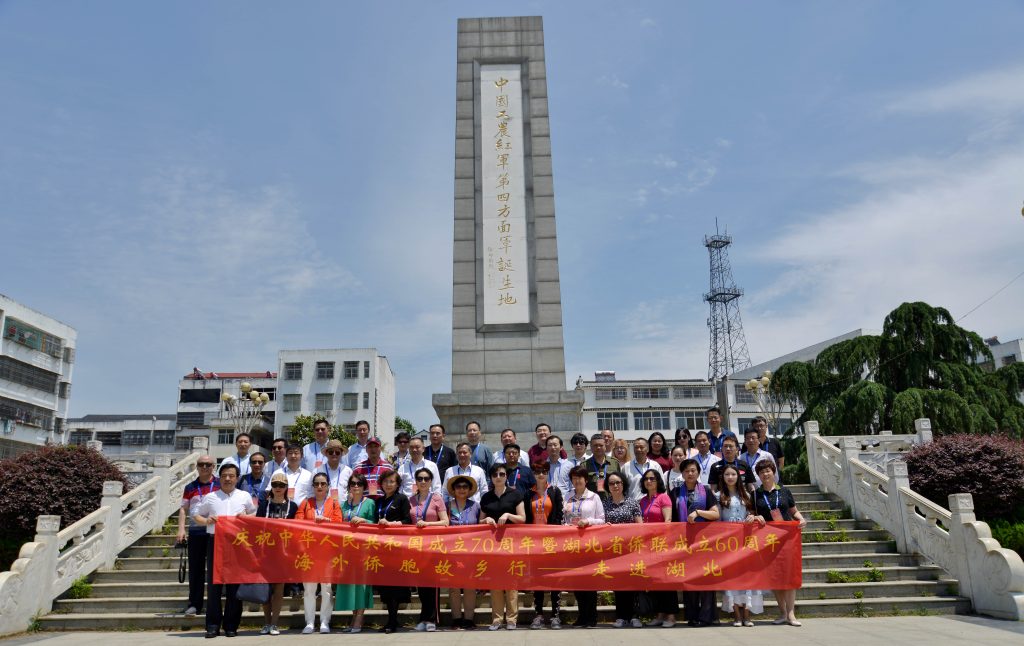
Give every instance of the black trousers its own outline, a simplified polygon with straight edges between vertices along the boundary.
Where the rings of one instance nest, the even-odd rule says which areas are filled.
[[[552,610],[552,618],[559,617],[560,613],[560,609],[561,591],[550,591],[551,604]],[[539,616],[543,614],[543,603],[545,591],[534,591],[533,596],[535,613]]]
[[[661,614],[677,614],[679,610],[678,595],[678,591],[653,591],[649,592],[655,612]]]
[[[386,626],[392,628],[398,628],[398,616],[399,604],[409,602],[409,588],[402,586],[375,586],[382,602],[386,607],[388,614],[388,620]]]
[[[203,527],[203,532],[189,532],[187,536],[188,579],[189,590],[188,607],[195,607],[199,614],[203,613],[205,588],[207,577],[207,551],[208,535]]]
[[[716,612],[715,591],[683,592],[683,597],[685,617],[687,622],[698,622],[704,624],[709,624],[714,621]]]
[[[243,604],[237,597],[238,584],[217,584],[213,583],[214,550],[215,536],[210,534],[207,543],[207,561],[208,567],[207,582],[209,586],[209,601],[206,616],[206,623],[207,631],[218,631],[222,626],[225,631],[237,631],[240,624],[243,608]],[[226,597],[223,610],[222,608],[222,597]]]
[[[439,588],[418,587],[417,592],[421,602],[421,608],[418,621],[439,624]]]
[[[575,596],[578,608],[578,618],[576,623],[580,625],[589,625],[597,623],[597,591],[576,591]]]
[[[616,619],[622,619],[628,621],[634,618],[635,612],[637,591],[614,591],[615,613]]]

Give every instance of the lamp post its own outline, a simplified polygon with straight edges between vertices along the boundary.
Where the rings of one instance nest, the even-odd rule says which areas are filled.
[[[226,406],[230,418],[234,426],[236,438],[239,433],[251,433],[252,429],[261,418],[261,412],[270,399],[268,393],[262,393],[252,388],[251,383],[243,382],[240,387],[241,398],[229,393],[224,393],[221,398]]]
[[[771,404],[770,397],[770,388],[772,376],[772,372],[766,369],[760,378],[753,378],[746,382],[744,386],[745,390],[751,394],[762,413],[768,421],[770,426],[778,433],[777,419],[779,414]]]

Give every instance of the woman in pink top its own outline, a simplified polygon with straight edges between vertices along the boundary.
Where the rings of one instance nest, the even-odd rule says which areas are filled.
[[[410,497],[410,515],[413,522],[418,528],[449,525],[449,519],[443,497],[440,493],[432,492],[433,474],[428,468],[421,468],[415,471],[415,495]],[[421,602],[419,621],[415,627],[417,631],[435,632],[439,620],[439,588],[418,587],[418,592]]]
[[[654,469],[649,469],[642,475],[641,488],[645,495],[638,501],[640,506],[643,523],[666,523],[671,522],[672,512],[672,502],[666,492],[665,484],[661,475]],[[660,626],[669,628],[675,625],[675,618],[678,611],[678,595],[676,591],[649,591],[654,609],[657,613],[656,619],[649,621],[646,625],[650,627]]]

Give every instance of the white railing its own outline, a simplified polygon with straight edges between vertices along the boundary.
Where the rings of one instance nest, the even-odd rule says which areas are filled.
[[[809,422],[804,425],[810,480],[824,492],[838,495],[849,506],[855,518],[869,519],[893,535],[900,553],[919,553],[958,579],[960,594],[971,599],[975,612],[1005,619],[1024,620],[1024,562],[1016,552],[1004,549],[993,539],[987,523],[976,521],[971,494],[954,494],[949,496],[949,511],[911,490],[906,462],[899,460],[886,461],[884,475],[862,457],[865,445],[877,440],[878,436],[849,436],[824,438],[820,435],[817,422]],[[929,420],[915,420],[918,434],[911,436],[890,436],[896,441],[889,446],[915,438],[914,443],[931,441]],[[903,453],[905,447],[894,449]]]
[[[196,463],[202,453],[197,451],[172,466],[168,456],[155,456],[153,476],[123,496],[123,484],[118,481],[104,482],[102,500],[98,509],[60,531],[60,516],[43,515],[38,517],[34,541],[24,544],[10,571],[0,573],[0,636],[25,631],[36,616],[50,612],[53,601],[69,589],[76,580],[102,568],[112,568],[119,553],[159,526],[179,507],[185,485],[197,476]]]

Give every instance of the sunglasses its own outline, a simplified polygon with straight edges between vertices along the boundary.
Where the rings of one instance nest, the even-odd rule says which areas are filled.
[[[572,441],[571,444],[574,445],[582,445],[584,446],[588,443],[584,441]]]
[[[253,465],[261,466],[265,464],[265,462],[263,461],[250,461],[250,464]]]
[[[655,482],[659,479],[653,476],[650,476],[643,478],[644,481],[648,481]]]
[[[453,488],[458,489],[469,489],[470,485],[467,483],[461,482],[463,483],[458,483],[454,485],[453,484]]]
[[[316,488],[325,487],[329,486],[327,482],[314,482],[312,486]]]
[[[197,463],[197,466],[201,468],[211,468],[215,465],[213,463],[201,462],[202,463]]]
[[[363,487],[362,483],[356,482],[349,482],[348,485],[350,488],[353,487]]]
[[[426,476],[418,476],[415,478],[417,482],[430,482],[432,479],[432,477]]]
[[[342,452],[339,450],[329,450],[325,452],[328,455],[341,455]]]
[[[609,487],[612,486],[622,486],[623,482],[616,480],[614,481],[610,481],[607,483]]]
[[[271,484],[272,489],[273,488],[286,488],[288,484],[284,483],[276,482]]]
[[[492,477],[497,478],[506,478],[508,473],[504,472],[497,472],[499,473],[495,473]]]

